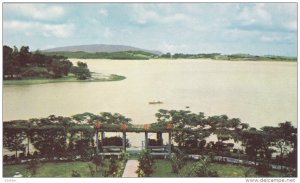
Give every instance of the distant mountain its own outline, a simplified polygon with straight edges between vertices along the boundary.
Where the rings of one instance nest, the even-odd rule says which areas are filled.
[[[92,44],[90,45],[84,45],[70,46],[60,47],[42,50],[42,52],[78,52],[80,51],[89,53],[104,52],[112,53],[113,52],[134,51],[142,51],[150,53],[157,55],[162,55],[162,52],[152,50],[148,50],[134,47],[130,46],[120,45],[115,45],[97,44]]]

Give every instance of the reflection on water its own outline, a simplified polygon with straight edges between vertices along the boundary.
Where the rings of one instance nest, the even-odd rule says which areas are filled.
[[[232,118],[238,118],[254,127],[261,127],[267,125],[276,125],[280,122],[290,121],[297,126],[297,63],[271,62],[233,62],[189,60],[179,60],[123,61],[103,60],[86,60],[91,71],[105,74],[117,74],[127,76],[126,80],[114,82],[70,83],[57,83],[22,86],[3,86],[3,120],[26,119],[37,117],[45,117],[52,114],[56,115],[69,116],[80,113],[87,112],[97,113],[104,112],[115,112],[120,113],[132,119],[135,124],[152,123],[156,121],[155,114],[159,108],[170,109],[187,109],[196,112],[203,112],[207,115],[218,115],[225,114]],[[163,104],[151,105],[147,103],[151,101],[163,101]],[[142,133],[136,138],[130,136],[130,141],[144,137]],[[141,145],[141,140],[132,144]]]

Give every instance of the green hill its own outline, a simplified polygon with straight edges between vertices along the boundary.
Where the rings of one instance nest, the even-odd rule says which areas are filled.
[[[150,53],[142,51],[132,51],[112,52],[101,52],[91,53],[80,51],[75,52],[65,51],[62,51],[58,52],[44,52],[44,54],[51,56],[55,56],[53,55],[59,56],[63,56],[68,58],[87,59],[108,59],[127,60],[147,60],[151,58],[155,58],[158,56],[157,55]]]

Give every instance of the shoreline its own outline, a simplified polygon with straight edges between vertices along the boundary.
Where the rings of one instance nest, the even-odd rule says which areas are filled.
[[[102,78],[97,77],[93,77],[93,73],[92,76],[90,79],[84,80],[76,80],[78,79],[74,76],[68,76],[61,78],[54,79],[42,78],[25,79],[19,80],[3,80],[3,85],[27,85],[42,84],[55,83],[74,82],[103,82],[120,81],[126,79],[126,77],[124,76],[119,75],[115,74],[109,74],[111,75],[100,77]]]
[[[220,62],[239,62],[243,63],[245,62],[264,63],[296,63],[299,61],[295,60],[237,60],[225,60],[219,59],[201,58],[194,59],[186,58],[187,59],[180,58],[176,59],[170,58],[172,59],[160,58],[153,58],[145,60],[141,60],[123,59],[112,59],[94,58],[88,58],[84,59],[74,58],[67,58],[71,61],[75,60],[76,61],[82,60],[86,61],[91,60],[112,61],[118,61],[122,62],[131,61],[143,62],[160,61],[201,61]]]

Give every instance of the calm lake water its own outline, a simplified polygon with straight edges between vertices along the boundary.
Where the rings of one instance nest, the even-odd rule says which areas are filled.
[[[240,62],[197,60],[153,60],[149,61],[85,60],[80,60],[88,63],[90,71],[106,74],[118,74],[128,77],[124,80],[113,82],[69,83],[56,83],[21,86],[3,86],[3,120],[27,119],[37,117],[46,117],[52,114],[56,115],[69,116],[80,113],[87,112],[97,113],[104,112],[113,112],[120,113],[132,119],[134,124],[152,123],[156,121],[155,114],[160,108],[169,109],[185,110],[187,105],[192,112],[204,112],[206,116],[226,114],[231,118],[238,118],[254,127],[260,127],[268,125],[276,125],[280,122],[291,121],[296,127],[297,123],[297,63],[275,62]],[[148,101],[159,100],[164,104],[149,105]],[[72,59],[75,63],[78,59]]]

